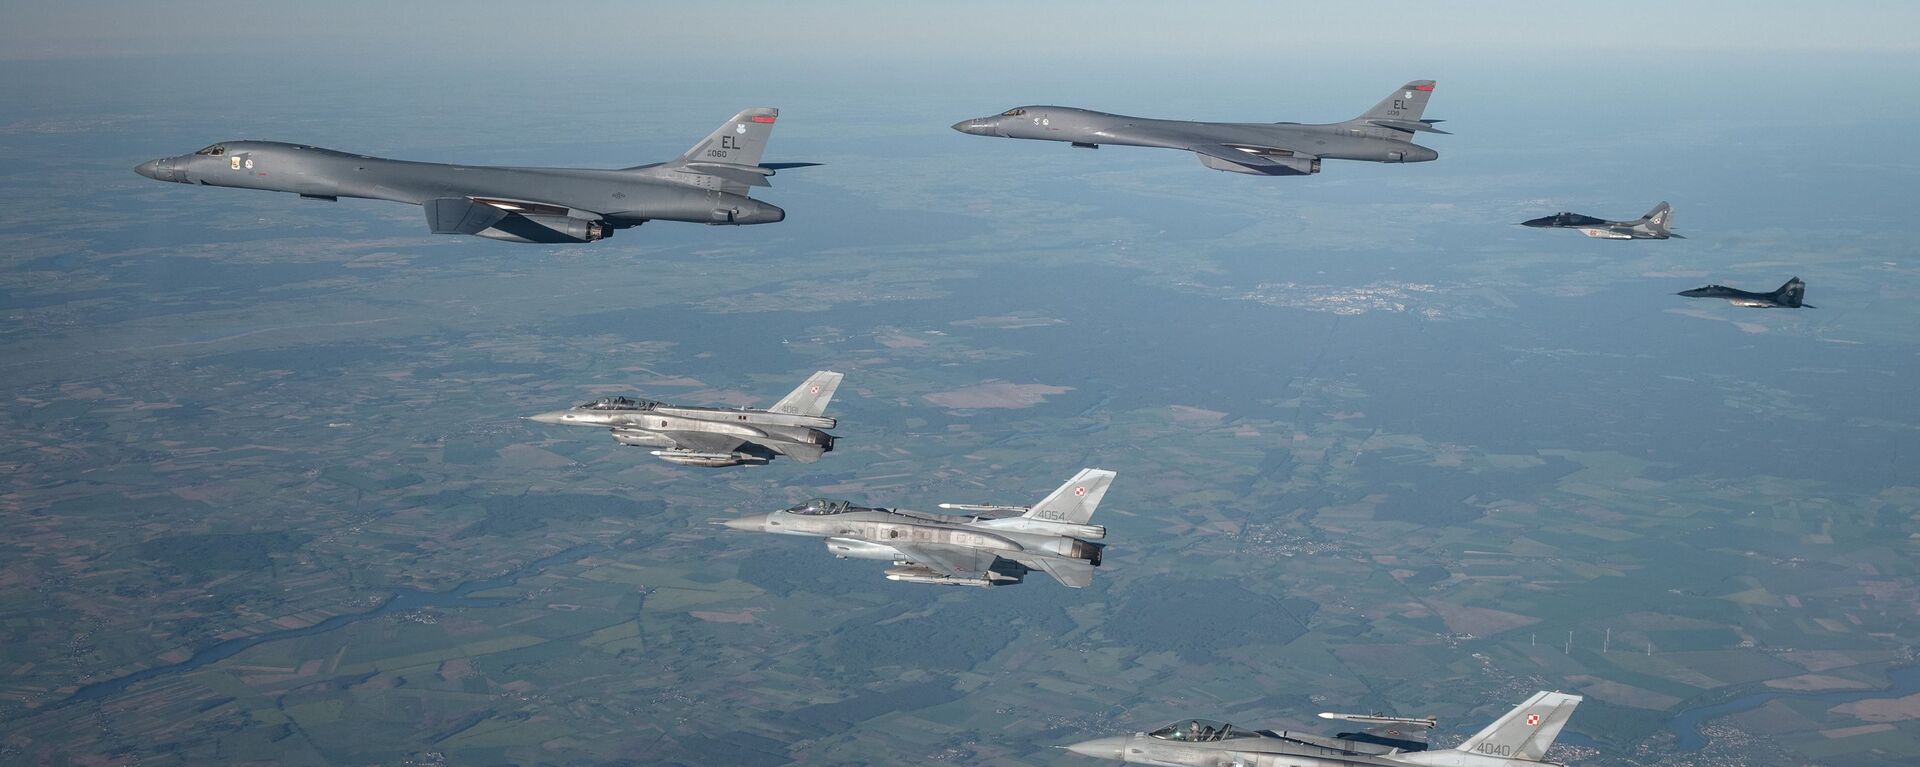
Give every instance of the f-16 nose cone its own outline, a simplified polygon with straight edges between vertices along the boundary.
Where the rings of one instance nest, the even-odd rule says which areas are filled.
[[[525,417],[525,419],[541,423],[558,425],[567,423],[564,418],[567,414],[565,411],[554,411]]]
[[[156,180],[161,180],[159,166],[161,161],[157,160],[150,160],[136,166],[134,170],[139,175]]]
[[[734,530],[758,532],[765,528],[765,515],[754,515],[752,516],[720,520],[717,523]]]
[[[1072,744],[1064,747],[1069,751],[1082,755],[1099,759],[1114,761],[1123,760],[1127,738],[1123,736],[1115,736],[1090,740]]]

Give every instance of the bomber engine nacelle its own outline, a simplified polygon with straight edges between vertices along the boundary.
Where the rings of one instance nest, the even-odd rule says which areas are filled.
[[[536,215],[514,214],[501,219],[491,227],[475,234],[491,239],[514,242],[544,244],[582,243],[600,240],[611,236],[614,229],[603,221],[585,219],[563,215]]]
[[[1212,169],[1245,174],[1269,176],[1290,176],[1311,175],[1320,172],[1320,159],[1312,157],[1262,155],[1265,159],[1282,167],[1267,169],[1258,169],[1207,155],[1196,153],[1203,165]]]
[[[830,553],[839,558],[885,560],[883,561],[893,561],[902,559],[900,552],[886,545],[855,539],[832,537],[826,539],[825,544]]]

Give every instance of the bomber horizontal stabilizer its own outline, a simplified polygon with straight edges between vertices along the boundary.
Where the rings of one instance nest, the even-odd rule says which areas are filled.
[[[1366,122],[1378,126],[1408,132],[1426,132],[1452,136],[1450,132],[1434,127],[1432,123],[1437,121],[1415,121],[1388,119],[1370,118]]]

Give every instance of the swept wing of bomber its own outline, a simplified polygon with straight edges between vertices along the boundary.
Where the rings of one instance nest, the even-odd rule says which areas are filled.
[[[1225,723],[1202,719],[1181,720],[1154,731],[1095,739],[1064,746],[1074,753],[1112,762],[1169,767],[1526,767],[1546,766],[1545,755],[1583,698],[1571,694],[1541,691],[1454,749],[1429,750],[1426,735],[1437,723],[1430,718],[1324,713],[1320,717],[1362,724],[1360,730],[1328,736],[1286,731],[1244,729]]]
[[[674,161],[621,169],[591,169],[455,165],[387,159],[297,144],[263,141],[230,141],[211,145],[191,154],[147,161],[134,169],[141,175],[160,181],[294,193],[306,198],[332,201],[345,196],[421,205],[431,233],[473,235],[504,241],[548,244],[592,242],[611,236],[615,231],[659,219],[729,226],[783,221],[784,210],[748,197],[751,188],[769,186],[767,179],[781,169],[810,166],[818,163],[761,163],[761,158],[779,110],[757,107],[740,112]]]
[[[845,500],[814,499],[780,511],[718,521],[734,530],[824,538],[828,551],[839,558],[872,559],[892,562],[884,577],[900,582],[987,587],[1020,583],[1030,571],[1043,571],[1071,589],[1087,587],[1102,559],[1104,527],[1088,523],[1116,474],[1105,469],[1084,469],[1034,506],[997,506],[962,504],[940,504],[963,515],[856,506]]]
[[[1736,306],[1752,308],[1818,308],[1804,302],[1805,284],[1798,276],[1791,278],[1771,293],[1757,293],[1716,285],[1710,285],[1680,292],[1676,295],[1688,297],[1725,299]]]
[[[528,416],[529,420],[550,424],[605,428],[622,445],[659,448],[650,453],[673,464],[714,467],[744,464],[763,465],[781,454],[803,463],[813,463],[833,449],[834,437],[823,430],[835,428],[837,420],[823,414],[844,376],[839,372],[818,371],[767,410],[672,405],[652,400],[621,396],[600,398],[569,409]]]
[[[951,127],[969,135],[1057,141],[1086,149],[1108,144],[1185,150],[1194,153],[1205,167],[1237,173],[1273,176],[1303,176],[1320,172],[1322,160],[1331,159],[1397,163],[1422,162],[1437,159],[1437,151],[1411,143],[1415,133],[1447,134],[1422,115],[1436,83],[1431,80],[1415,80],[1396,90],[1372,109],[1351,120],[1327,124],[1204,122],[1133,117],[1070,107],[1037,105],[1014,107],[994,116],[964,120]]]
[[[1613,221],[1571,212],[1563,212],[1522,222],[1523,226],[1534,228],[1551,228],[1574,229],[1591,238],[1618,240],[1685,238],[1670,231],[1672,220],[1672,206],[1663,201],[1640,218],[1629,221]]]

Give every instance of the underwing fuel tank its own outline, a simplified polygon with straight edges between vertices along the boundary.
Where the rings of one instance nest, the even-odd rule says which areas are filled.
[[[891,547],[863,540],[836,537],[826,539],[826,545],[830,553],[839,558],[846,559],[869,559],[891,561],[900,560],[902,555]]]
[[[651,454],[667,462],[683,465],[706,467],[721,467],[745,464],[761,465],[768,463],[766,458],[742,452],[704,452],[681,450],[654,450]]]
[[[940,585],[948,585],[986,587],[1019,583],[1021,579],[990,572],[979,578],[965,578],[945,576],[927,568],[909,565],[892,567],[885,571],[885,577],[891,581]]]

